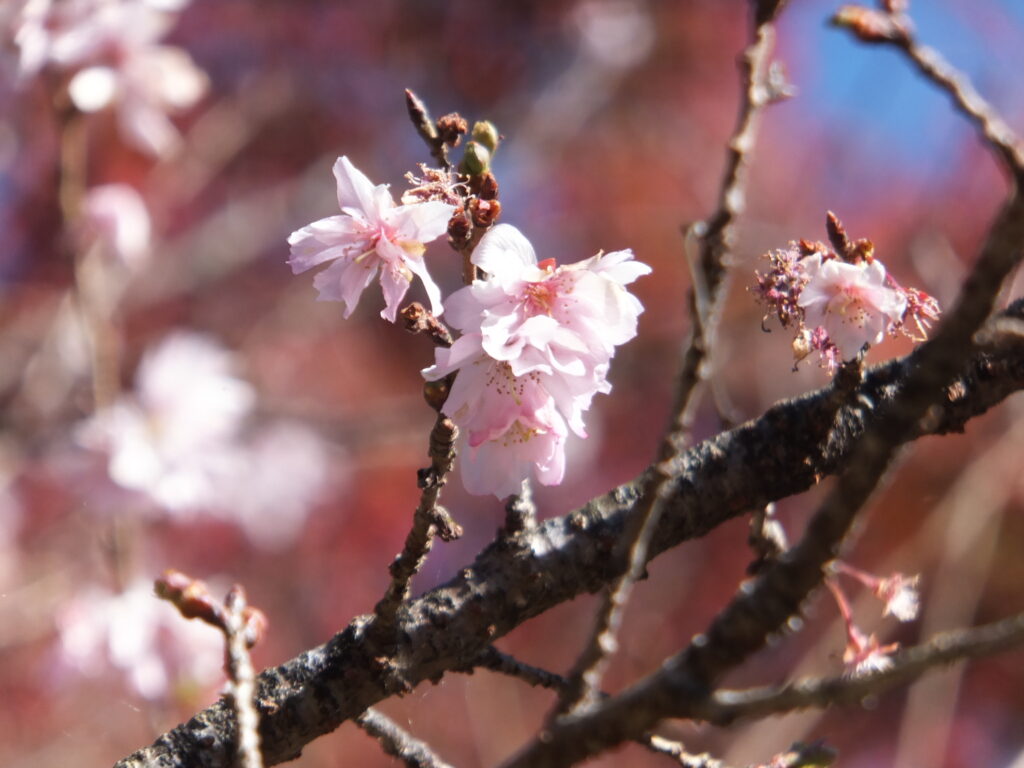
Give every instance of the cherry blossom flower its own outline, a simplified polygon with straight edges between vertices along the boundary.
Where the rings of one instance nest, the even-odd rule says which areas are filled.
[[[463,482],[468,491],[475,494],[493,493],[500,498],[520,491],[522,480],[529,476],[532,465],[539,482],[548,485],[559,484],[563,478],[565,466],[565,440],[569,430],[554,398],[544,386],[550,378],[536,371],[517,377],[507,362],[494,360],[484,353],[479,333],[462,336],[450,349],[439,348],[436,352],[437,364],[423,372],[427,380],[437,380],[454,371],[459,371],[443,409],[462,429],[464,449],[461,454]],[[570,400],[562,405],[572,413],[580,409]],[[577,416],[578,426],[582,432],[582,420]],[[582,393],[588,402],[590,394]]]
[[[807,280],[797,303],[805,311],[805,323],[812,327],[824,327],[833,343],[838,347],[844,359],[852,359],[865,344],[876,344],[881,341],[887,330],[901,323],[907,304],[906,295],[887,285],[885,268],[878,259],[852,264],[834,258],[825,260],[818,253],[803,259],[802,264]]]
[[[48,66],[72,73],[67,88],[73,104],[82,112],[93,112],[116,105],[119,126],[126,140],[139,150],[159,157],[176,151],[181,138],[167,114],[193,106],[209,87],[207,77],[182,49],[157,44],[174,23],[175,17],[169,11],[180,9],[185,3],[148,0],[66,0],[57,4],[46,0],[28,0],[16,22],[15,41],[20,50],[20,73],[25,78]]]
[[[537,370],[575,375],[592,375],[595,368],[609,362],[616,347],[634,337],[642,304],[623,287],[651,271],[647,265],[634,261],[630,250],[598,255],[575,264],[556,266],[552,258],[538,264],[532,245],[514,226],[501,224],[486,232],[471,259],[489,276],[454,293],[445,303],[448,322],[465,332],[480,331],[484,350],[494,359],[509,362],[515,375]]]
[[[110,670],[126,675],[129,686],[140,696],[149,700],[163,699],[181,684],[212,686],[220,679],[223,660],[223,638],[217,631],[200,623],[183,619],[174,607],[155,596],[151,581],[138,580],[119,594],[97,587],[82,590],[59,612],[57,622],[59,637],[57,650],[60,663],[65,668],[87,676],[97,676]]]
[[[765,274],[755,273],[756,281],[753,291],[766,310],[761,327],[774,314],[784,328],[796,327],[792,348],[796,365],[815,351],[819,354],[821,365],[832,375],[844,360],[854,359],[864,346],[879,343],[885,335],[903,334],[917,343],[925,340],[927,328],[940,316],[937,300],[922,291],[900,286],[887,272],[881,261],[874,257],[874,247],[869,240],[850,241],[835,216],[830,214],[830,236],[839,252],[822,243],[803,240],[766,254],[770,267]]]
[[[314,278],[314,285],[319,291],[319,300],[343,301],[345,318],[352,314],[362,293],[379,271],[385,302],[381,316],[392,322],[414,276],[418,276],[425,287],[434,315],[443,312],[440,291],[428,273],[423,256],[426,243],[435,239],[446,231],[455,206],[437,200],[396,206],[387,185],[375,185],[344,156],[337,159],[333,169],[337,184],[337,199],[343,214],[318,220],[293,233],[288,240],[291,250],[290,264],[295,275],[328,262],[334,262]]]
[[[142,493],[169,511],[182,512],[211,504],[224,480],[235,472],[241,459],[234,440],[242,422],[254,404],[253,388],[232,374],[233,360],[227,352],[203,336],[177,332],[144,357],[137,374],[135,391],[97,414],[80,432],[80,439],[86,446],[109,453],[108,473],[115,484]]]
[[[234,358],[219,345],[199,334],[178,331],[145,355],[137,373],[134,391],[98,413],[77,431],[78,442],[106,459],[106,484],[94,482],[95,468],[69,457],[60,468],[65,476],[79,480],[85,494],[101,500],[96,506],[106,509],[124,507],[185,521],[202,514],[240,527],[253,544],[264,549],[278,549],[290,545],[300,533],[310,510],[329,485],[338,485],[339,468],[331,466],[326,445],[316,434],[300,424],[275,420],[254,428],[248,427],[256,396],[251,386],[234,375]]]
[[[623,287],[650,270],[647,266],[633,261],[629,250],[599,256],[559,268],[550,260],[538,264],[531,244],[513,226],[499,225],[484,235],[472,259],[488,276],[455,293],[445,302],[449,321],[464,333],[451,347],[435,350],[435,365],[423,372],[427,380],[437,380],[458,372],[442,410],[463,430],[462,471],[465,487],[472,493],[493,493],[500,498],[518,492],[531,471],[542,484],[560,484],[565,470],[565,441],[570,430],[580,437],[587,437],[583,417],[595,394],[611,391],[606,376],[615,348],[635,335],[637,318],[643,308]]]
[[[131,268],[139,268],[149,255],[151,232],[151,220],[145,204],[138,192],[126,184],[108,184],[91,188],[84,197],[81,214],[82,218],[79,234],[87,248],[95,243]]]

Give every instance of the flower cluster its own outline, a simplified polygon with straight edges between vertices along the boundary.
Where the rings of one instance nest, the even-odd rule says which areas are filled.
[[[902,288],[886,271],[867,241],[859,241],[838,253],[824,244],[801,241],[767,255],[770,267],[766,274],[756,273],[755,293],[766,309],[765,320],[774,314],[784,327],[796,327],[793,349],[796,364],[813,352],[818,352],[823,367],[833,374],[842,361],[854,358],[867,345],[877,344],[887,335],[903,334],[917,341],[923,340],[927,327],[939,316],[939,307],[935,299],[920,291]]]
[[[855,625],[849,600],[834,576],[825,581],[835,600],[846,627],[847,641],[843,656],[846,673],[853,677],[886,670],[892,667],[891,655],[900,648],[898,643],[882,645],[874,634],[865,633]],[[879,577],[852,566],[840,560],[835,560],[832,565],[833,572],[851,577],[872,591],[876,597],[884,603],[883,616],[891,615],[901,622],[913,621],[917,617],[919,609],[919,598],[917,590],[919,576],[909,576],[896,572],[887,577]]]
[[[14,40],[19,49],[19,72],[24,79],[46,68],[71,73],[67,91],[75,107],[83,112],[94,112],[115,105],[120,128],[126,140],[139,150],[158,157],[172,153],[181,140],[167,113],[192,107],[207,90],[207,78],[182,48],[157,44],[175,22],[174,12],[182,9],[189,0],[26,0],[14,22]]]
[[[463,333],[450,349],[437,349],[435,365],[423,371],[428,380],[437,380],[458,372],[443,410],[465,431],[462,465],[464,482],[469,492],[503,497],[518,492],[532,465],[541,484],[557,484],[563,478],[567,432],[586,437],[583,416],[595,394],[611,391],[606,375],[616,347],[634,337],[641,304],[624,287],[651,270],[634,259],[630,250],[598,255],[574,264],[557,266],[552,258],[538,263],[533,247],[515,227],[501,224],[484,235],[471,260],[488,276],[454,293],[446,303],[448,321]]]
[[[258,430],[243,430],[256,402],[253,387],[233,374],[233,358],[222,348],[198,334],[179,332],[168,337],[145,356],[137,371],[135,391],[98,412],[78,430],[81,444],[107,457],[107,475],[116,486],[140,496],[156,508],[151,511],[184,519],[200,513],[221,517],[241,527],[255,544],[268,549],[285,545],[297,535],[312,504],[328,480],[327,454],[319,438],[297,425],[285,422],[267,424]]]
[[[153,594],[152,580],[141,579],[131,583],[124,591],[116,594],[97,586],[81,592],[59,610],[57,617],[59,639],[57,654],[60,671],[67,670],[86,676],[96,676],[112,671],[125,675],[130,686],[139,696],[149,700],[165,698],[178,687],[196,686],[209,687],[222,677],[223,641],[220,634],[197,622],[184,621],[173,607],[164,603]]]
[[[543,485],[561,483],[565,469],[565,443],[570,432],[586,438],[583,416],[595,394],[610,392],[607,372],[616,347],[633,338],[642,306],[624,287],[651,270],[626,251],[598,255],[575,264],[558,266],[553,258],[538,262],[532,244],[510,225],[491,226],[494,217],[481,217],[472,204],[489,205],[497,215],[496,183],[488,172],[461,182],[453,173],[420,166],[420,175],[406,175],[411,187],[396,205],[386,185],[374,185],[343,156],[334,164],[340,215],[323,218],[290,235],[292,271],[296,274],[332,261],[313,281],[321,299],[343,301],[347,318],[379,270],[385,305],[381,315],[392,323],[414,275],[424,284],[435,319],[443,312],[447,321],[463,334],[451,346],[436,349],[435,364],[422,372],[429,382],[455,379],[441,409],[460,427],[462,476],[470,493],[506,496],[517,493],[532,472]],[[469,241],[469,234],[451,223],[469,225],[465,208],[473,211],[472,225],[486,230],[472,254],[471,262],[483,276],[444,300],[425,267],[425,244],[448,231],[455,248]]]

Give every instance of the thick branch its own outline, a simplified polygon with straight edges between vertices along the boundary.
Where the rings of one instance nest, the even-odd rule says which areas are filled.
[[[451,581],[400,607],[394,639],[387,647],[367,641],[369,617],[359,617],[330,641],[260,675],[259,695],[262,745],[267,766],[298,757],[302,746],[396,692],[472,664],[485,647],[523,622],[583,593],[596,591],[616,576],[612,554],[629,514],[637,503],[641,477],[598,498],[571,514],[545,521],[532,532],[493,543]],[[870,369],[849,404],[835,411],[828,388],[777,404],[760,417],[693,447],[674,462],[674,476],[650,553],[652,557],[752,509],[802,491],[845,464],[852,443],[903,388],[917,357],[912,355]],[[1024,337],[996,334],[970,357],[925,426],[907,437],[960,431],[967,421],[1024,387]],[[228,767],[234,753],[234,717],[222,701],[118,764],[122,768]],[[1024,301],[1018,301],[1005,316],[1024,320]]]
[[[880,416],[857,441],[838,482],[812,519],[802,540],[749,587],[745,587],[690,646],[664,663],[660,670],[582,715],[566,717],[506,765],[510,768],[568,766],[648,730],[667,716],[688,716],[689,708],[708,697],[714,682],[763,646],[769,634],[779,631],[823,578],[823,567],[835,556],[855,516],[875,488],[898,446],[905,441],[933,405],[938,405],[962,359],[971,349],[972,338],[988,317],[1002,282],[1019,261],[1024,250],[1024,202],[1015,190],[994,223],[981,254],[964,285],[959,299],[930,342],[920,347],[903,390],[881,410]]]

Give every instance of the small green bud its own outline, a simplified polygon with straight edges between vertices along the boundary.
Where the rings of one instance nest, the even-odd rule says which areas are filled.
[[[475,141],[471,141],[466,145],[460,169],[469,175],[476,176],[480,175],[489,171],[490,157],[491,154],[488,148]]]
[[[500,142],[500,135],[495,125],[489,121],[479,121],[474,124],[472,131],[472,139],[485,147],[492,153],[496,151]]]

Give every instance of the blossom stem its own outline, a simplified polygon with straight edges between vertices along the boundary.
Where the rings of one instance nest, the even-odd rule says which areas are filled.
[[[402,551],[390,565],[392,579],[384,595],[375,608],[377,631],[385,633],[393,628],[399,607],[409,596],[412,579],[422,566],[433,545],[434,538],[438,535],[448,542],[462,535],[462,529],[438,503],[440,493],[455,462],[456,452],[454,445],[459,430],[451,420],[440,414],[430,435],[430,450],[431,466],[419,472],[419,482],[423,491]]]
[[[102,259],[93,259],[75,243],[74,231],[79,222],[87,181],[87,145],[86,122],[68,103],[58,108],[58,119],[60,135],[60,168],[59,201],[65,236],[71,250],[70,258],[73,271],[74,285],[72,293],[81,323],[88,338],[94,409],[99,410],[113,403],[117,395],[120,348],[119,335],[101,295],[104,280]]]

